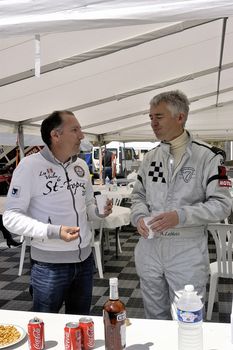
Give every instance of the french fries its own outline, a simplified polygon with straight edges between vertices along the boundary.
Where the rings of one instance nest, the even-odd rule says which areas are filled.
[[[17,330],[15,326],[11,325],[0,325],[0,344],[1,346],[13,343],[14,342],[19,339],[21,335],[19,331]]]

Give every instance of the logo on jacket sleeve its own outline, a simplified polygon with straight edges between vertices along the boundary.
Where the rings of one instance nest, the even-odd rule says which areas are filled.
[[[84,177],[85,173],[84,169],[80,166],[78,165],[74,167],[74,170],[76,174],[80,177]]]
[[[21,188],[19,187],[14,186],[12,189],[11,194],[12,197],[19,197],[20,196],[20,192]]]
[[[150,169],[148,173],[148,176],[151,177],[153,182],[166,183],[166,181],[163,174],[163,167],[162,162],[157,162],[157,164],[156,165],[156,161],[153,161],[150,166]]]
[[[187,183],[192,179],[194,172],[195,174],[195,169],[191,167],[183,167],[180,171],[182,175],[184,181]]]

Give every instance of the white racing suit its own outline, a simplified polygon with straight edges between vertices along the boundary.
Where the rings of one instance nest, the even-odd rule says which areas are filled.
[[[179,218],[179,225],[162,233],[157,233],[153,239],[140,238],[135,250],[135,260],[137,272],[139,276],[146,318],[167,319],[171,318],[170,306],[172,305],[173,318],[175,314],[175,307],[177,299],[186,284],[193,284],[198,293],[203,296],[204,301],[209,270],[209,262],[206,227],[209,222],[218,222],[224,219],[231,213],[231,200],[228,188],[229,184],[226,174],[221,153],[213,147],[201,141],[195,141],[190,135],[190,141],[180,163],[173,172],[172,168],[173,162],[169,144],[161,142],[159,146],[147,153],[139,170],[132,196],[132,212],[131,216],[132,224],[136,226],[139,218],[176,210]]]

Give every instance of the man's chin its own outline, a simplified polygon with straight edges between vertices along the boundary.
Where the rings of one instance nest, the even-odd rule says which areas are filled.
[[[159,134],[154,132],[155,135],[157,140],[161,141],[162,139],[162,138]]]

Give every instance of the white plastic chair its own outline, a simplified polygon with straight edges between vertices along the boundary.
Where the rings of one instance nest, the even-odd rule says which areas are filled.
[[[103,224],[103,220],[97,222],[90,221],[90,226],[92,233],[91,247],[94,249],[94,257],[96,266],[98,269],[100,279],[101,278],[103,278],[102,258],[102,244]],[[99,230],[99,234],[97,237],[95,234],[95,230],[97,229]]]
[[[208,302],[207,316],[207,320],[211,320],[214,301],[219,277],[228,278],[233,279],[233,270],[232,255],[233,233],[233,224],[209,224],[207,228],[213,237],[215,242],[217,257],[217,261],[210,264],[210,286]]]
[[[21,247],[20,260],[19,267],[18,276],[21,276],[22,274],[23,267],[25,256],[26,246],[30,246],[31,239],[30,237],[22,236],[21,235],[21,240],[22,244]]]
[[[107,197],[110,199],[112,199],[113,205],[121,205],[122,200],[122,196],[116,192],[112,191],[110,191],[107,193]]]

